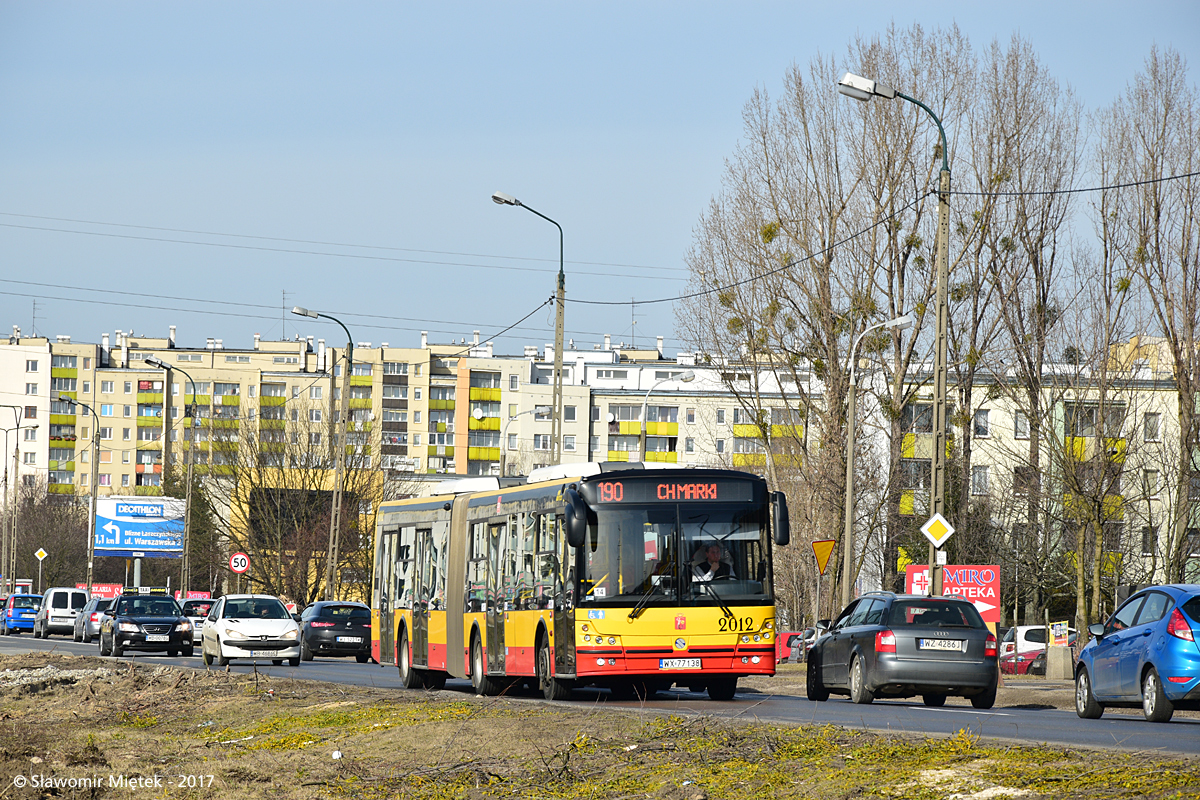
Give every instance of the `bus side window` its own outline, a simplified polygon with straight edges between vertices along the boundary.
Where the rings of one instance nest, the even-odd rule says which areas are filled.
[[[558,559],[556,554],[558,538],[555,528],[559,518],[548,515],[540,515],[537,531],[537,571],[534,591],[537,608],[547,608],[553,605],[557,586],[560,582]]]
[[[472,534],[470,560],[467,572],[467,584],[465,597],[467,614],[484,611],[486,597],[488,544],[487,539],[487,522],[480,522],[472,524]]]

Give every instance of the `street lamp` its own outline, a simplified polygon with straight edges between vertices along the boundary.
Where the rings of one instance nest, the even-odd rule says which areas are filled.
[[[492,199],[496,204],[522,207],[556,226],[560,234],[560,269],[557,277],[555,298],[556,306],[555,349],[552,404],[553,408],[551,442],[551,465],[558,465],[561,461],[561,450],[563,403],[563,384],[562,380],[563,366],[564,317],[565,297],[565,280],[563,254],[563,232],[561,226],[556,221],[526,205],[513,196],[498,191],[493,193]]]
[[[694,370],[687,370],[681,374],[660,379],[653,384],[647,391],[644,397],[641,412],[641,419],[639,449],[641,453],[642,462],[646,461],[647,454],[646,450],[647,442],[647,413],[648,399],[652,391],[663,383],[674,380],[686,383],[693,381],[696,377]]]
[[[942,166],[939,176],[939,207],[936,246],[937,281],[936,296],[935,377],[934,420],[934,449],[932,463],[932,514],[944,514],[945,505],[947,387],[948,308],[947,303],[949,219],[949,198],[951,183],[946,135],[941,120],[928,106],[916,99],[870,79],[847,72],[838,84],[838,92],[864,102],[875,96],[891,99],[898,97],[916,105],[929,114],[937,126],[941,143]],[[931,542],[928,551],[928,563],[933,595],[941,595],[942,581],[941,570],[935,565],[935,548]]]
[[[87,576],[87,591],[90,597],[93,584],[93,574],[96,512],[98,493],[98,471],[100,443],[99,424],[99,416],[92,406],[76,399],[65,393],[59,392],[53,399],[83,408],[92,414],[94,421],[92,432],[93,447],[90,482],[91,496],[88,526]]]
[[[850,603],[853,563],[854,468],[854,441],[856,433],[856,353],[859,343],[870,331],[882,328],[903,330],[909,328],[913,323],[912,315],[904,315],[868,327],[854,339],[850,352],[850,379],[848,393],[847,445],[846,466],[843,549],[842,608]]]
[[[507,428],[510,423],[518,417],[533,413],[551,414],[553,409],[549,406],[536,406],[532,409],[519,412],[515,415],[506,421],[502,431],[500,461],[500,472],[502,477],[506,474],[505,469],[507,442],[506,438]]]
[[[19,412],[15,426],[11,428],[4,428],[5,440],[4,449],[0,453],[4,460],[3,482],[4,480],[3,499],[7,519],[0,521],[0,533],[3,537],[3,555],[0,559],[0,568],[3,572],[4,583],[0,583],[0,592],[7,594],[7,584],[11,582],[12,592],[16,592],[15,574],[16,552],[16,525],[19,491],[17,485],[13,487],[13,505],[9,507],[7,445],[9,432],[37,429],[37,424],[26,426],[19,425]],[[18,467],[17,455],[19,446],[14,446],[13,464],[14,468],[14,485],[17,479]],[[16,406],[5,406],[16,409]]]
[[[342,381],[340,426],[341,435],[335,446],[335,475],[325,581],[325,594],[327,600],[336,600],[336,566],[340,541],[340,521],[342,497],[342,487],[345,464],[345,453],[348,435],[350,380],[353,362],[353,339],[344,323],[332,316],[297,306],[292,309],[292,314],[317,319],[322,318],[330,320],[341,326],[347,337],[346,360]]]
[[[184,403],[185,417],[191,421],[191,432],[187,457],[184,528],[182,538],[180,597],[185,602],[188,598],[188,590],[190,579],[190,539],[193,469],[195,458],[196,422],[198,422],[195,411],[195,386],[192,377],[183,369],[169,365],[156,356],[151,355],[144,358],[144,363],[154,368],[164,369],[167,373],[166,382],[170,384],[170,370],[176,369],[185,375],[188,381],[192,403]]]

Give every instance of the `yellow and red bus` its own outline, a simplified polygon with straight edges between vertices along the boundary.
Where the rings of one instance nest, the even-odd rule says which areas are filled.
[[[772,546],[788,543],[787,504],[782,492],[768,492],[764,479],[742,472],[712,469],[644,469],[641,465],[588,463],[535,470],[530,483],[501,487],[497,478],[477,479],[491,483],[487,488],[382,504],[378,518],[373,579],[372,651],[379,664],[396,664],[404,687],[441,688],[448,677],[469,678],[478,694],[497,694],[519,679],[534,682],[548,699],[566,699],[573,688],[592,685],[610,688],[617,697],[643,695],[678,684],[720,700],[732,699],[740,676],[774,674],[776,625],[772,581]]]

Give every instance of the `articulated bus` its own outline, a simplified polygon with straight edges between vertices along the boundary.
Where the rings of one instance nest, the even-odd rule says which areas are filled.
[[[537,469],[527,483],[501,488],[497,478],[465,479],[464,484],[488,482],[487,488],[382,504],[378,518],[373,580],[372,651],[379,664],[396,664],[404,687],[441,688],[448,677],[469,678],[478,694],[496,695],[518,680],[535,684],[547,699],[568,699],[573,688],[593,685],[610,689],[616,697],[633,698],[678,684],[717,700],[732,699],[740,676],[774,674],[776,626],[772,582],[772,543],[784,546],[789,538],[786,499],[782,492],[768,493],[764,479],[741,472],[712,469],[647,469],[637,463],[587,463]]]

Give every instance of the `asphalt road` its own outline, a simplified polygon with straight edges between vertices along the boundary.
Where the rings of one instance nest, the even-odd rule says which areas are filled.
[[[1166,724],[1147,723],[1141,716],[1108,713],[1099,720],[1080,720],[1073,711],[1049,709],[996,708],[985,712],[961,707],[930,708],[910,701],[878,701],[869,705],[856,705],[841,697],[815,704],[800,696],[743,691],[731,702],[712,702],[704,695],[680,690],[660,693],[655,700],[643,703],[613,701],[605,690],[577,690],[573,704],[602,702],[608,706],[646,713],[708,714],[713,716],[787,724],[831,724],[874,731],[927,735],[951,735],[964,728],[983,737],[1020,742],[1200,755],[1200,719],[1178,719]],[[319,658],[295,668],[258,665],[259,671],[270,675],[401,690],[396,668],[357,663],[352,659]],[[0,638],[0,655],[14,655],[39,651],[98,656],[98,645],[75,643],[63,636],[37,641],[25,633]],[[141,653],[112,660],[125,662],[132,658],[144,663],[204,669],[198,654],[189,659]],[[472,691],[469,681],[452,680],[447,683],[447,691],[467,693]],[[513,699],[535,702],[546,702],[528,691],[516,691]],[[254,665],[235,662],[230,668],[237,672],[252,672]]]

